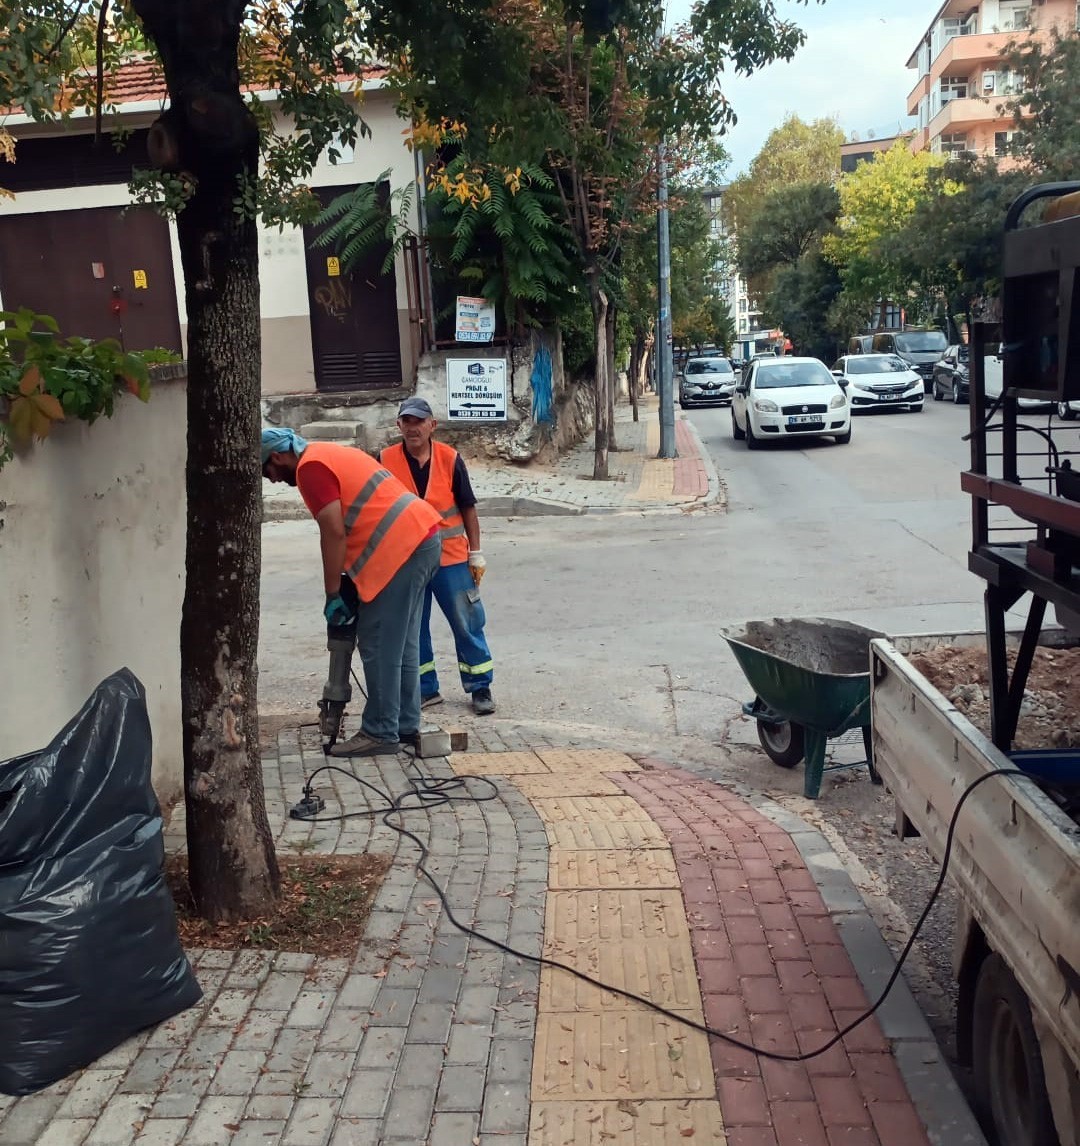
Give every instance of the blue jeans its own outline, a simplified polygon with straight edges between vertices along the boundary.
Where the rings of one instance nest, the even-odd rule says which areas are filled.
[[[419,635],[425,588],[438,566],[441,553],[441,540],[436,536],[421,543],[384,588],[370,603],[359,602],[357,616],[357,645],[363,665],[367,699],[361,722],[362,731],[375,740],[394,742],[417,731],[420,723],[420,688],[418,666]]]
[[[430,631],[430,622],[433,596],[446,617],[453,634],[461,682],[465,692],[470,694],[478,689],[490,687],[493,677],[492,657],[484,634],[485,610],[466,562],[439,567],[425,591],[419,638],[420,677],[421,695],[425,698],[439,692],[439,686]]]

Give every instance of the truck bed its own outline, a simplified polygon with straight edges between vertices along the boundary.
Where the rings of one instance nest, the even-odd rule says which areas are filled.
[[[1003,957],[1032,1003],[1074,1065],[1080,1057],[1080,827],[1030,780],[1005,777],[985,781],[965,802],[958,821],[948,872],[993,949]],[[904,654],[965,640],[961,635],[875,640],[871,643],[871,704],[875,763],[886,785],[939,862],[943,859],[948,825],[959,798],[971,782],[997,768],[1010,768],[1011,762],[905,659]]]

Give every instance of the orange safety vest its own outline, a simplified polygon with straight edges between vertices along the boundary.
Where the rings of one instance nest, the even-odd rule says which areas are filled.
[[[457,451],[444,443],[431,441],[431,454],[428,482],[424,498],[440,514],[442,546],[441,566],[465,563],[468,558],[468,546],[462,514],[453,497],[452,484]],[[410,491],[419,493],[411,472],[403,442],[381,450],[380,461]]]
[[[355,582],[360,599],[368,603],[383,589],[440,521],[435,511],[398,482],[392,474],[367,453],[357,448],[315,441],[304,449],[297,467],[298,482],[304,466],[310,462],[320,462],[333,472],[339,483],[346,535],[345,573]]]

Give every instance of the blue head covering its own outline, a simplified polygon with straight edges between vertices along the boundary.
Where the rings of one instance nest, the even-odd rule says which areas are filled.
[[[261,464],[265,465],[271,453],[291,451],[298,457],[302,454],[308,444],[307,440],[299,436],[296,432],[289,428],[266,428],[261,431]]]

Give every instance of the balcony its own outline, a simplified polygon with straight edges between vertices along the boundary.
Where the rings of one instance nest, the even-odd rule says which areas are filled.
[[[907,114],[910,116],[917,116],[920,102],[925,97],[929,96],[931,87],[929,74],[920,78],[907,97]]]
[[[954,36],[932,61],[929,80],[932,84],[937,82],[942,75],[971,74],[977,64],[988,62],[996,62],[1011,42],[1027,41],[1031,38],[1037,38],[1049,43],[1049,32],[1044,30],[1020,30],[1013,32],[1004,32]]]
[[[961,132],[978,125],[1000,121],[1012,123],[1011,117],[1000,115],[998,111],[999,100],[976,97],[949,99],[930,120],[928,126],[928,134],[930,138],[943,134]]]

